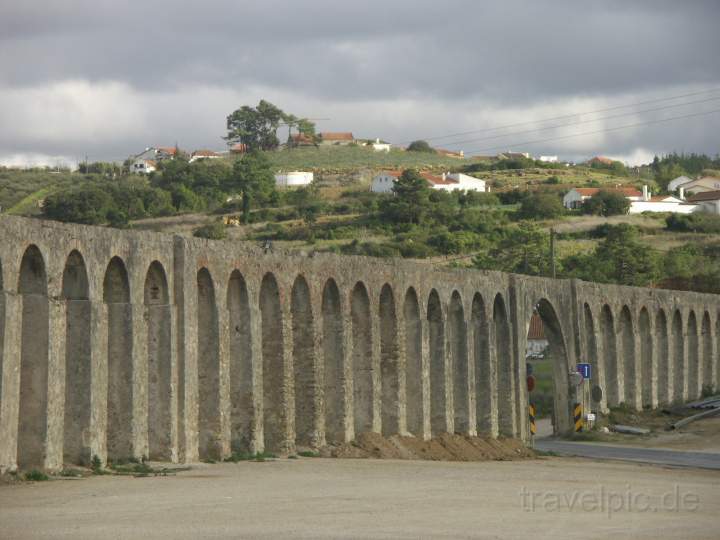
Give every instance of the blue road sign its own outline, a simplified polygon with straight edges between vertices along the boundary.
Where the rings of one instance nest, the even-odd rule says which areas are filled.
[[[582,375],[584,379],[590,379],[591,377],[591,365],[587,363],[577,363],[576,366],[577,371]]]

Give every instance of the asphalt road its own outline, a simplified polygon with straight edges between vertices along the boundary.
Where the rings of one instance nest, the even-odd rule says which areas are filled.
[[[617,460],[682,467],[688,467],[720,470],[720,454],[689,451],[681,451],[658,449],[650,449],[622,446],[606,445],[594,443],[562,441],[547,438],[535,440],[535,448],[542,451],[553,452],[560,455],[586,457],[596,459],[604,459]]]

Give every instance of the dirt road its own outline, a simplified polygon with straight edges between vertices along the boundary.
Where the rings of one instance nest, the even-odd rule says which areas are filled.
[[[565,458],[548,458],[531,461],[473,463],[308,458],[257,463],[202,465],[176,476],[151,478],[99,477],[0,487],[0,537],[9,540],[30,538],[119,539],[276,538],[456,538],[460,537],[585,539],[596,538],[717,538],[720,473]]]

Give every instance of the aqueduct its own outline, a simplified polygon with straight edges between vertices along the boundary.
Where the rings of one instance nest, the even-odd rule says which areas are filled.
[[[527,437],[524,351],[530,317],[536,309],[544,321],[555,363],[556,417],[559,429],[570,429],[570,400],[567,374],[579,360],[592,363],[596,382],[605,389],[604,407],[622,403],[637,408],[697,397],[703,387],[719,383],[720,296],[616,286],[467,270],[435,269],[424,263],[311,253],[285,253],[242,244],[50,222],[5,216],[0,223],[0,470],[36,467],[57,471],[66,463],[87,463],[95,454],[103,460],[145,456],[155,459],[186,462],[227,456],[232,450],[292,452],[297,448],[349,441],[359,432],[410,433],[425,439],[443,431]]]

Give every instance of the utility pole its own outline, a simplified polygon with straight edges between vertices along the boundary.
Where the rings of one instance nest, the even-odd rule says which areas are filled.
[[[556,278],[555,255],[555,232],[554,228],[550,228],[550,262],[551,276],[554,280]]]

